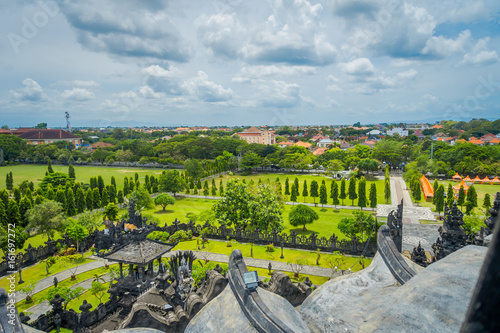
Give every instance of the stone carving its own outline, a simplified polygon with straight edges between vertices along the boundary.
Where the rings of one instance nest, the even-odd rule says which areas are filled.
[[[411,256],[411,260],[417,264],[423,267],[427,267],[428,263],[427,261],[427,257],[425,251],[422,247],[420,243],[419,243],[417,247],[414,248],[412,253]]]
[[[484,235],[485,237],[493,233],[494,225],[495,227],[495,222],[497,219],[500,209],[500,192],[497,192],[493,205],[489,210],[490,215],[485,221],[486,227],[484,230]]]
[[[174,290],[172,302],[176,305],[181,305],[186,311],[186,301],[190,292],[191,292],[193,287],[194,281],[191,275],[192,271],[192,267],[193,263],[196,258],[192,251],[186,251],[182,252],[180,251],[171,257],[170,262],[171,271],[175,281],[169,288]],[[169,293],[172,294],[172,290],[170,290]]]
[[[463,213],[458,208],[455,201],[451,209],[445,206],[445,215],[443,225],[439,229],[440,236],[432,246],[437,260],[441,259],[461,248],[467,244],[467,236],[465,232],[462,228],[463,223]]]
[[[312,290],[312,283],[308,280],[298,284],[298,285],[293,284],[289,276],[281,271],[274,271],[269,282],[262,284],[262,288],[279,295],[283,297],[289,301],[293,306],[297,306],[301,304],[307,296],[311,294]]]
[[[391,211],[388,216],[387,221],[387,225],[390,230],[390,235],[394,242],[398,251],[401,253],[402,252],[403,228],[402,224],[403,214],[403,199],[398,206],[396,211]]]
[[[57,293],[51,301],[50,300],[50,304],[52,307],[54,312],[60,312],[63,310],[63,306],[62,304],[64,303],[65,299],[63,298],[58,294]]]

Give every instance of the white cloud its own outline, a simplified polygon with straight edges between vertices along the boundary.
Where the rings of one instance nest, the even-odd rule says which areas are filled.
[[[65,90],[61,95],[62,99],[69,100],[81,102],[88,101],[94,99],[95,99],[95,95],[90,91],[88,89],[80,88],[75,88],[71,90]]]
[[[486,38],[480,39],[475,45],[470,52],[466,53],[463,58],[462,61],[457,64],[457,66],[474,65],[487,65],[500,61],[496,51],[488,49],[487,44],[491,38],[487,37]]]
[[[259,95],[255,97],[261,106],[268,107],[289,108],[297,106],[305,100],[301,95],[300,86],[295,83],[287,83],[283,81],[272,80],[270,81],[262,81],[257,88]]]
[[[89,88],[93,88],[98,87],[101,85],[97,82],[92,80],[84,81],[86,80],[75,80],[71,81],[59,81],[57,82],[63,85],[76,87]]]
[[[432,36],[427,42],[425,46],[422,51],[423,54],[440,57],[446,57],[455,53],[464,51],[467,45],[471,40],[471,32],[468,30],[463,30],[456,39],[446,38],[442,36]]]
[[[149,99],[157,99],[161,98],[165,96],[163,93],[158,93],[154,91],[151,87],[147,86],[141,86],[139,90],[139,95],[144,98]]]
[[[269,66],[262,65],[257,66],[244,66],[235,78],[233,78],[233,82],[249,82],[253,79],[257,79],[261,78],[281,76],[292,76],[309,75],[313,75],[317,72],[315,67],[311,66],[303,66],[267,65]]]
[[[217,102],[228,101],[234,97],[233,91],[229,88],[225,89],[220,85],[214,82],[208,80],[208,75],[203,71],[198,71],[198,76],[187,80],[184,82],[183,87],[191,94],[196,96],[200,99],[206,102]]]
[[[212,56],[224,59],[233,59],[238,57],[239,51],[243,41],[241,37],[244,33],[244,29],[243,29],[234,14],[218,14],[208,17],[204,15],[199,18],[196,23],[197,31],[199,38]]]
[[[43,92],[42,88],[37,82],[30,78],[25,78],[22,82],[24,86],[23,88],[15,90],[10,90],[10,94],[12,98],[19,101],[23,101],[36,102],[47,100],[48,98]]]
[[[372,76],[375,72],[375,68],[371,62],[368,58],[359,58],[347,63],[343,63],[339,65],[343,72],[349,75],[358,76]]]

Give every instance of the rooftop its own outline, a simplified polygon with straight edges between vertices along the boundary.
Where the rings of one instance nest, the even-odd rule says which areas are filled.
[[[108,260],[130,264],[145,265],[173,249],[178,244],[169,244],[151,240],[149,239],[139,241],[133,241],[119,248],[115,251],[104,258]]]

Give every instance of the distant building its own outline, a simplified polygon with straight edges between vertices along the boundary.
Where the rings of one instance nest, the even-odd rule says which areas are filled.
[[[317,146],[322,148],[326,148],[333,144],[335,142],[329,139],[323,139],[317,142]]]
[[[393,136],[394,134],[398,134],[399,136],[404,137],[408,136],[408,130],[407,130],[403,128],[398,127],[391,130],[387,130],[387,133],[385,133],[389,136]]]
[[[327,149],[328,148],[317,148],[313,151],[313,155],[318,156],[323,154]]]
[[[376,135],[380,135],[381,133],[381,131],[376,129],[369,131],[367,134],[371,135],[369,136]]]
[[[22,134],[18,135],[19,133],[15,131],[13,133],[18,136],[27,141],[27,143],[32,145],[45,144],[50,144],[62,141],[68,142],[72,144],[77,148],[81,147],[82,143],[82,139],[76,136],[69,132],[65,131],[61,129],[33,129],[31,130],[25,131],[24,130]]]
[[[253,126],[247,129],[242,132],[238,133],[239,138],[246,141],[248,144],[255,143],[260,144],[271,145],[276,143],[274,131],[261,130]]]
[[[294,144],[294,142],[286,141],[287,142],[282,142],[278,143],[279,147],[281,148],[290,147],[288,146],[293,146]]]
[[[294,146],[298,146],[303,147],[309,150],[311,149],[312,145],[313,144],[305,142],[299,141],[298,142],[294,144]]]
[[[93,150],[100,148],[110,147],[114,147],[114,145],[109,143],[103,142],[102,141],[100,142],[94,143],[90,145],[90,149]]]

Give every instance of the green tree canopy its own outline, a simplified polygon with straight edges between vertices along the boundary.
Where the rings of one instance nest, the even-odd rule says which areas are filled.
[[[166,206],[169,205],[174,205],[175,203],[175,198],[166,193],[161,193],[155,197],[154,200],[155,204],[158,205],[162,206],[164,212],[166,210]]]
[[[45,200],[40,204],[35,206],[27,212],[29,224],[25,229],[30,230],[38,229],[38,232],[44,234],[48,237],[53,237],[56,230],[57,231],[63,231],[64,227],[64,223],[65,219],[62,205],[58,202],[53,201],[49,200]]]
[[[160,190],[164,192],[169,192],[173,193],[175,198],[175,194],[180,192],[186,188],[186,181],[182,178],[177,170],[170,170],[160,175],[159,180],[160,186]]]
[[[306,205],[302,204],[297,204],[299,205],[294,206],[290,212],[288,217],[291,225],[295,227],[302,225],[305,232],[306,230],[306,224],[312,224],[315,220],[320,219],[316,211],[310,207]]]

